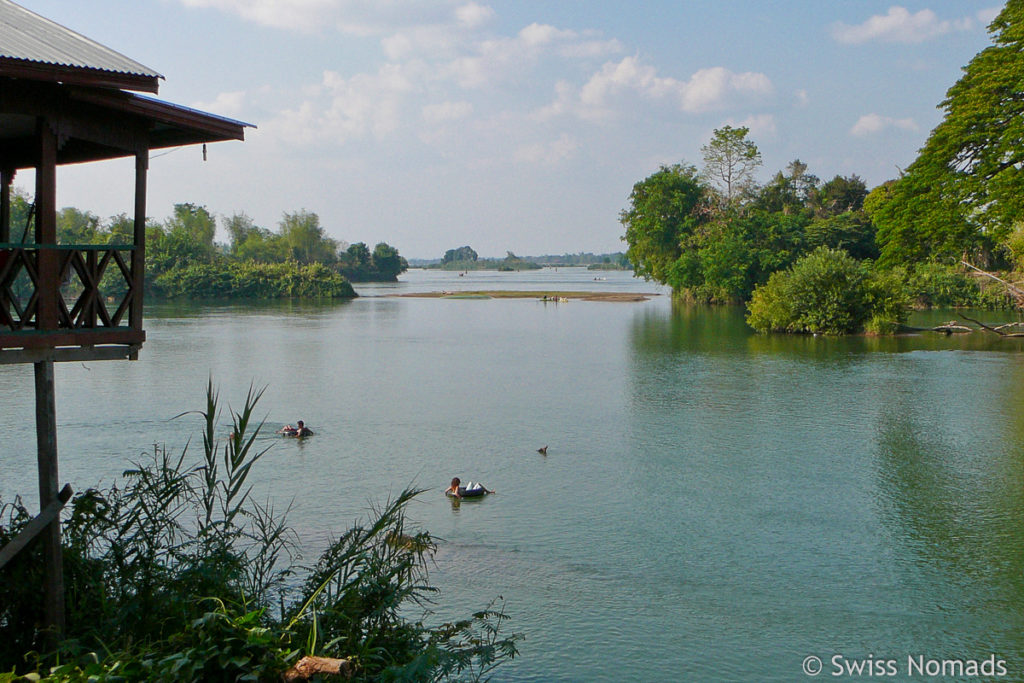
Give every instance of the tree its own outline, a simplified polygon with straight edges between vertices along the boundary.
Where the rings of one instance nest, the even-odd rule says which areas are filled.
[[[974,57],[939,106],[946,113],[942,121],[931,133],[919,155],[892,187],[890,200],[875,206],[872,216],[878,226],[878,238],[882,253],[881,260],[889,265],[938,257],[968,257],[984,259],[1024,214],[1024,148],[1020,123],[1024,118],[1024,0],[1010,0],[989,27],[994,43]]]
[[[734,128],[728,125],[714,131],[712,140],[701,149],[704,162],[704,175],[717,185],[724,195],[724,202],[727,207],[733,207],[741,192],[749,188],[753,183],[753,174],[761,164],[761,155],[756,145],[746,138],[750,128],[744,127]]]
[[[442,259],[442,264],[470,261],[474,262],[478,260],[478,253],[469,246],[464,246],[456,249],[450,249],[446,251]]]
[[[748,323],[755,329],[763,332],[776,331],[823,334],[845,334],[859,332],[868,327],[875,331],[892,331],[907,318],[907,297],[900,284],[893,278],[879,277],[844,251],[820,247],[795,263],[791,268],[773,273],[766,284],[756,289],[748,306]]]
[[[212,256],[214,249],[214,241],[216,230],[216,224],[214,218],[205,207],[189,203],[175,204],[172,216],[167,220],[165,226],[169,234],[176,235],[184,241],[193,243],[197,252]]]
[[[822,217],[837,216],[846,212],[855,212],[861,210],[868,192],[865,182],[855,174],[847,177],[837,175],[831,180],[823,184],[815,194],[813,200],[816,215]]]
[[[72,207],[65,207],[58,212],[56,217],[57,233],[58,242],[67,245],[80,245],[98,243],[102,240],[100,226],[100,219],[89,211],[84,212]]]
[[[711,190],[700,179],[694,166],[674,165],[661,167],[658,171],[642,181],[635,184],[629,198],[630,207],[620,213],[620,221],[627,230],[623,238],[628,244],[626,256],[633,265],[635,274],[664,284],[668,282],[674,266],[683,254],[683,241],[708,221]]]
[[[372,256],[372,263],[379,281],[395,281],[397,276],[408,269],[408,264],[405,258],[401,257],[397,249],[381,241],[375,247]]]
[[[821,246],[844,250],[858,260],[878,258],[878,252],[875,240],[876,233],[875,226],[863,211],[848,211],[837,215],[815,219],[806,229],[808,247],[815,248]]]
[[[817,194],[818,177],[807,173],[807,165],[797,159],[788,164],[785,172],[777,172],[770,182],[760,189],[753,203],[754,207],[770,213],[780,213],[791,215],[806,212]]]
[[[320,225],[318,214],[303,210],[293,213],[285,213],[279,225],[279,234],[290,251],[290,256],[300,263],[306,264],[315,262],[327,264],[336,262],[338,246],[336,241],[328,237],[325,231]]]
[[[244,213],[237,213],[226,219],[223,224],[230,237],[230,254],[239,260],[250,260],[265,263],[281,263],[289,259],[293,255],[282,236],[255,225],[252,219]]]

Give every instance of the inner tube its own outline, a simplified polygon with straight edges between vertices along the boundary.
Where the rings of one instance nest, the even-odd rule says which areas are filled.
[[[459,487],[458,489],[459,497],[466,498],[473,498],[485,496],[488,491],[480,484],[472,484],[467,487]],[[455,497],[455,494],[449,490],[445,493],[450,497]]]

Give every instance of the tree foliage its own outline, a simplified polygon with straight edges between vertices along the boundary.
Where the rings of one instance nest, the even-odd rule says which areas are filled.
[[[829,334],[837,335],[863,331],[873,317],[879,318],[874,327],[880,327],[883,320],[894,326],[906,320],[907,298],[897,283],[877,279],[866,265],[841,250],[820,247],[795,263],[791,268],[773,273],[766,284],[755,290],[749,305],[748,322],[755,330]]]
[[[919,155],[890,189],[887,200],[873,203],[871,217],[877,223],[882,262],[890,266],[942,257],[969,257],[988,262],[992,249],[1001,242],[1024,213],[1024,26],[1024,0],[1009,0],[989,28],[994,43],[973,58],[940,105],[945,113],[942,122],[933,130]]]
[[[473,261],[477,261],[479,254],[469,246],[464,246],[457,248],[447,250],[442,259],[442,264],[447,264],[455,262]]]
[[[644,180],[635,184],[629,198],[630,208],[621,212],[620,219],[626,230],[624,238],[628,245],[626,254],[633,266],[636,275],[662,283],[668,283],[676,263],[682,255],[683,241],[692,235],[709,220],[710,190],[700,179],[694,166],[674,165],[664,166]]]
[[[755,143],[747,138],[750,129],[746,127],[734,128],[728,125],[714,131],[712,139],[701,150],[704,163],[703,174],[722,191],[725,206],[731,207],[738,201],[740,194],[753,185],[755,172],[762,163],[761,155]]]

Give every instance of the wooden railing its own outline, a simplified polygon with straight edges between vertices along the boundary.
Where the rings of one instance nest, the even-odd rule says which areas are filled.
[[[131,269],[133,245],[43,245],[12,243],[0,243],[0,349],[12,348],[39,349],[113,344],[140,345],[144,339],[140,315],[130,316],[133,307],[142,305],[142,278]],[[43,274],[48,271],[59,274],[49,282]],[[49,268],[42,267],[44,259],[49,259]],[[42,312],[48,305],[51,309],[47,315]],[[138,319],[137,329],[130,323]]]

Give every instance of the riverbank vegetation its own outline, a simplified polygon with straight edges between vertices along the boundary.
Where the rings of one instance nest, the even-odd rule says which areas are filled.
[[[797,159],[760,186],[753,179],[762,159],[746,128],[722,127],[702,149],[703,168],[682,164],[666,166],[635,185],[620,219],[625,228],[626,254],[638,275],[669,285],[678,299],[748,305],[748,323],[757,330],[839,334],[861,332],[885,333],[900,330],[912,307],[947,306],[1014,308],[1016,302],[996,280],[979,276],[973,267],[1007,273],[1024,273],[1024,157],[1017,124],[1024,112],[1024,0],[1010,0],[989,27],[994,43],[976,56],[940,105],[946,116],[929,137],[916,160],[899,177],[870,190],[858,175],[838,176],[823,182]]]
[[[197,462],[187,447],[177,456],[159,446],[133,463],[116,485],[75,494],[62,523],[67,620],[66,636],[55,646],[41,626],[43,577],[41,548],[31,544],[0,570],[0,673],[0,681],[174,681],[283,680],[304,680],[295,667],[305,655],[338,660],[354,681],[390,681],[479,680],[515,654],[518,637],[501,631],[508,618],[499,601],[479,606],[479,611],[454,621],[441,621],[429,610],[432,593],[426,568],[436,543],[428,532],[408,528],[402,510],[419,492],[409,489],[379,506],[366,520],[341,533],[311,565],[300,565],[299,540],[279,508],[255,498],[248,477],[267,451],[258,449],[261,427],[252,417],[261,392],[251,390],[241,410],[230,415],[230,427],[221,425],[216,391],[210,386],[201,419],[203,448]],[[0,505],[0,546],[7,544],[29,521],[29,513],[18,499]]]
[[[304,297],[313,298],[349,298],[357,295],[349,282],[394,281],[409,265],[394,247],[382,242],[371,249],[362,242],[346,245],[327,236],[316,213],[301,211],[284,214],[275,232],[258,226],[244,212],[221,218],[221,226],[230,239],[227,244],[216,243],[217,220],[205,207],[183,202],[174,206],[173,214],[163,222],[150,220],[146,228],[146,294],[158,298],[198,298],[221,297],[256,298]],[[57,214],[58,243],[69,245],[110,244],[132,244],[133,221],[123,213],[104,222],[88,212],[67,206]],[[11,237],[23,242],[32,234],[33,210],[29,197],[16,189],[12,194],[12,224],[23,228]],[[118,295],[125,285],[122,278],[111,278],[105,294]]]
[[[562,267],[585,266],[593,270],[630,270],[631,266],[624,253],[596,254],[585,252],[573,254],[530,256],[518,256],[509,250],[504,258],[481,258],[473,248],[467,245],[458,248],[448,249],[441,259],[427,260],[414,260],[412,264],[419,267],[455,271],[495,270],[500,271],[534,270],[546,267]]]

